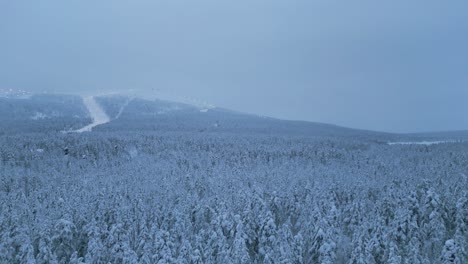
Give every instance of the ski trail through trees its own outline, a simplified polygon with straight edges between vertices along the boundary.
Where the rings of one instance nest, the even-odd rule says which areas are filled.
[[[128,105],[133,99],[134,98],[128,98],[128,100],[123,104],[119,110],[119,111],[115,118],[116,119],[120,118],[120,117],[125,109]]]
[[[83,101],[89,112],[92,119],[92,123],[82,128],[75,131],[76,132],[80,133],[85,132],[90,132],[96,126],[110,122],[110,118],[109,117],[104,111],[99,104],[98,104],[93,96],[88,96],[90,97],[83,97]]]

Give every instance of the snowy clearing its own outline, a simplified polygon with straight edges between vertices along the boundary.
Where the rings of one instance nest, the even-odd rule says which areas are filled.
[[[134,98],[128,98],[128,99],[120,108],[118,113],[115,118],[116,119],[120,118],[120,117],[125,109],[128,105]]]
[[[31,118],[33,120],[41,120],[45,119],[50,118],[49,116],[45,114],[40,112],[36,112]]]
[[[455,143],[458,141],[452,140],[446,140],[444,141],[425,141],[407,142],[389,142],[386,144],[391,145],[426,145],[426,146],[439,144],[450,143]]]
[[[110,122],[110,118],[109,117],[104,111],[99,104],[98,104],[93,96],[88,96],[90,97],[83,97],[83,101],[88,110],[93,121],[92,123],[82,128],[75,131],[73,131],[79,133],[86,132],[90,132],[96,126]]]

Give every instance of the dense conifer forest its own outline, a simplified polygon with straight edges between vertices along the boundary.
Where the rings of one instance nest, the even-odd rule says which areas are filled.
[[[0,263],[315,263],[468,263],[468,143],[459,142],[430,145],[388,145],[381,141],[364,137],[295,137],[202,132],[198,133],[168,132],[142,132],[97,132],[78,134],[34,133],[17,135],[9,134],[0,136]]]

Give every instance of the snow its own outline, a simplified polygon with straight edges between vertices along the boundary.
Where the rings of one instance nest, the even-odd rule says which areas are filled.
[[[448,143],[455,143],[458,141],[452,140],[446,140],[444,141],[424,141],[406,142],[389,142],[386,144],[391,145],[424,145],[428,146],[432,145]]]
[[[36,112],[29,118],[32,120],[36,120],[34,121],[48,119],[62,116],[61,114],[55,111],[51,112],[53,113],[47,114],[40,112]]]
[[[90,97],[83,97],[83,101],[88,110],[93,121],[92,123],[82,128],[75,131],[73,131],[79,133],[86,132],[91,132],[94,127],[110,122],[110,118],[109,117],[104,111],[99,104],[98,104],[93,96],[88,96]]]
[[[31,98],[31,93],[27,91],[19,89],[4,89],[0,88],[0,97],[7,98],[23,99],[27,99]]]
[[[124,110],[133,99],[134,98],[129,98],[120,108],[118,113],[115,118],[116,119],[120,118],[120,117],[122,114]]]
[[[468,263],[465,252],[467,200],[464,186],[468,186],[467,167],[468,153],[463,144],[448,144],[426,151],[414,145],[429,145],[456,142],[451,138],[431,137],[440,141],[422,141],[423,137],[399,137],[399,143],[393,137],[376,141],[374,137],[306,137],[230,132],[228,120],[214,112],[202,126],[221,127],[200,135],[196,130],[138,131],[138,121],[133,128],[124,121],[124,126],[132,129],[128,132],[87,133],[80,137],[47,132],[0,136],[0,208],[9,210],[0,216],[0,263],[295,263]],[[119,98],[118,105],[112,104],[112,118],[107,116],[97,97],[85,97],[83,101],[93,121],[80,131],[90,131],[96,126],[118,118],[128,103]],[[183,108],[191,118],[199,109]],[[380,142],[411,147],[388,147]],[[53,118],[54,111],[39,110]],[[140,108],[134,107],[130,114]]]
[[[197,134],[166,132],[133,132],[129,133],[88,133],[85,138],[49,133],[0,137],[0,166],[4,172],[0,178],[0,208],[7,208],[8,212],[0,215],[0,224],[3,232],[0,241],[0,263],[120,263],[190,263],[194,259],[200,263],[288,263],[468,263],[464,254],[466,202],[466,163],[456,161],[468,160],[468,151],[458,144],[448,144],[436,151],[424,151],[410,147],[387,147],[369,139],[271,137],[267,135],[247,136],[228,133]],[[42,155],[33,152],[38,149],[45,149]],[[63,149],[69,151],[65,158]]]
[[[166,107],[158,111],[157,114],[161,115],[163,114],[170,113],[170,112],[182,110],[182,108],[180,106],[176,105],[171,105],[173,106]]]
[[[41,120],[45,119],[50,118],[49,116],[45,114],[40,112],[36,112],[31,118],[33,120]]]

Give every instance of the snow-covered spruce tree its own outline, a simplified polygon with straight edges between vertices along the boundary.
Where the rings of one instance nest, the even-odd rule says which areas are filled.
[[[385,232],[383,231],[384,225],[380,225],[379,222],[382,223],[382,221],[376,220],[369,226],[369,237],[366,241],[365,251],[366,263],[384,263],[385,247],[385,240],[384,236]]]
[[[270,211],[267,211],[265,215],[260,216],[261,221],[259,233],[258,234],[259,238],[259,242],[258,261],[262,261],[265,263],[269,263],[274,261],[274,248],[276,243],[277,235],[277,228],[274,222],[273,216]]]
[[[309,261],[317,263],[333,263],[336,259],[336,245],[334,241],[327,235],[321,227],[317,226],[311,247],[309,250],[310,257]]]
[[[72,255],[69,262],[71,264],[85,264],[84,260],[83,262],[83,257],[78,257],[78,254],[76,250]]]
[[[336,259],[336,245],[334,241],[328,238],[320,247],[319,249],[320,255],[319,259],[321,264],[330,264],[335,263]]]
[[[441,260],[443,264],[459,264],[463,263],[458,253],[460,250],[457,248],[459,247],[453,239],[450,239],[445,242],[442,252],[441,256]]]
[[[425,215],[424,220],[422,227],[424,231],[425,237],[425,250],[428,256],[431,261],[438,259],[445,239],[446,233],[446,229],[443,217],[444,212],[442,208],[440,197],[433,188],[429,188],[426,194],[424,206],[424,211]]]
[[[151,232],[153,232],[152,236],[153,238],[153,245],[154,253],[151,258],[154,263],[169,263],[173,262],[175,252],[174,248],[175,246],[170,235],[169,231],[159,229],[153,226]]]
[[[206,239],[205,247],[204,249],[205,259],[207,262],[220,263],[225,263],[229,261],[229,246],[226,238],[223,234],[221,228],[213,227],[212,231],[205,235]]]
[[[137,240],[138,242],[136,250],[135,249],[139,263],[146,263],[150,264],[151,262],[152,252],[151,237],[145,220],[144,219],[140,219],[139,226],[139,232]]]
[[[7,228],[7,223],[3,221],[0,236],[0,263],[6,263],[13,262],[14,257],[15,253],[15,247],[14,240],[11,235],[13,234],[11,233],[9,225]]]
[[[277,233],[277,237],[276,244],[274,250],[275,255],[274,256],[277,262],[282,263],[292,263],[294,259],[294,238],[291,231],[289,222],[287,222],[280,227]]]
[[[244,232],[243,228],[243,224],[240,216],[235,214],[236,228],[235,234],[234,238],[230,255],[231,255],[232,262],[235,264],[239,264],[250,263],[251,261],[248,250],[246,244],[247,235]]]
[[[388,258],[387,263],[392,264],[400,264],[402,263],[402,259],[400,251],[397,245],[394,241],[390,241],[388,248]]]
[[[391,241],[395,245],[388,244],[395,249],[398,249],[398,254],[403,261],[409,255],[413,255],[414,252],[411,253],[410,242],[411,239],[420,241],[418,227],[418,225],[416,221],[416,217],[412,216],[412,211],[406,206],[405,201],[407,200],[401,200],[397,203],[404,205],[396,210],[395,214],[395,218],[393,222],[391,227],[389,227],[389,231],[387,240]],[[391,248],[387,247],[388,251]],[[419,252],[419,249],[416,250]],[[417,244],[420,245],[420,243]]]
[[[293,255],[293,262],[291,262],[297,264],[300,263],[304,263],[304,240],[300,232],[298,234],[294,236]]]
[[[468,262],[468,193],[464,192],[461,198],[457,200],[456,209],[456,216],[455,220],[456,224],[456,228],[454,237],[454,241],[457,246],[458,244],[457,251],[457,256],[463,264]]]
[[[406,257],[404,261],[405,264],[422,264],[429,263],[429,261],[426,257],[422,255],[422,246],[420,240],[417,236],[412,236],[407,247],[407,250]]]
[[[356,229],[356,231],[353,236],[352,245],[353,251],[352,251],[349,259],[348,264],[364,264],[366,263],[365,258],[366,260],[365,249],[365,241],[366,239],[365,234],[366,236],[365,226],[364,226],[359,229]]]
[[[52,252],[51,245],[50,235],[44,232],[40,234],[38,249],[38,253],[36,257],[36,263],[39,264],[57,264],[58,262],[56,257],[54,253]]]
[[[182,237],[180,244],[178,252],[176,261],[177,263],[186,264],[191,263],[192,257],[192,248],[190,243],[187,239],[183,238]]]
[[[102,231],[100,227],[94,219],[86,225],[84,229],[87,234],[88,239],[87,246],[87,251],[85,255],[85,262],[90,264],[93,263],[99,263],[105,261],[106,255],[106,250],[104,246],[103,242],[101,238],[103,236]]]
[[[26,232],[22,232],[16,236],[15,237],[15,241],[17,249],[16,253],[15,254],[15,260],[19,263],[23,263],[34,264],[36,263],[34,255],[34,249],[30,239]]]
[[[28,206],[25,202],[25,197],[23,193],[14,194],[16,199],[3,199],[0,197],[0,242],[0,261],[7,263],[35,263],[34,242],[32,238],[32,228],[27,224],[29,221],[27,212]],[[8,207],[1,204],[4,201],[11,203]]]
[[[106,245],[110,250],[109,261],[112,263],[123,263],[127,264],[133,263],[137,263],[137,256],[135,252],[130,248],[129,242],[129,238],[127,233],[123,227],[121,223],[112,225],[107,238]]]
[[[75,236],[76,230],[75,226],[72,222],[65,219],[59,219],[55,225],[52,235],[52,250],[56,257],[59,263],[68,263],[72,254],[75,250]]]
[[[190,263],[196,264],[200,264],[204,263],[203,260],[202,254],[199,249],[194,249],[191,253],[190,259]]]

